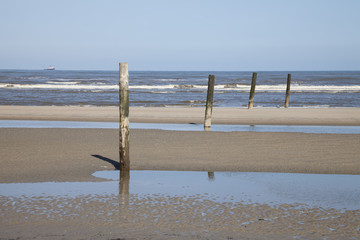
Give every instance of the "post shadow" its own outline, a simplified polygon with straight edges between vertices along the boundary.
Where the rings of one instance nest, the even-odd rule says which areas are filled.
[[[128,206],[129,196],[130,176],[130,172],[125,171],[120,174],[119,185],[119,197],[120,205],[125,207]],[[94,154],[95,155],[91,155],[91,156],[99,159],[109,163],[113,165],[116,170],[120,170],[120,163],[111,159],[107,158],[103,156]]]
[[[109,163],[113,165],[116,170],[120,170],[120,163],[111,159],[105,157],[100,155],[94,154],[95,155],[91,155],[91,156],[99,159]]]

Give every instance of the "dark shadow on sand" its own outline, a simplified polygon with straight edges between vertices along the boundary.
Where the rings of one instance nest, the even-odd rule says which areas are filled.
[[[120,163],[111,159],[104,157],[100,155],[90,155],[92,156],[99,159],[109,163],[113,165],[116,170],[120,170]]]

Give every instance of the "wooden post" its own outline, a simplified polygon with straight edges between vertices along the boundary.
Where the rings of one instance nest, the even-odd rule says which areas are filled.
[[[208,86],[207,97],[205,113],[204,125],[204,129],[208,131],[211,127],[212,110],[213,100],[215,76],[213,75],[209,75],[208,80]]]
[[[129,80],[128,67],[128,63],[119,63],[119,89],[120,87],[119,96],[120,100],[119,105],[120,118],[119,141],[119,147],[120,169],[120,175],[122,175],[122,172],[130,172],[129,144],[129,118],[128,120],[129,114]]]
[[[253,108],[254,97],[255,91],[256,81],[257,77],[257,73],[255,71],[252,76],[252,81],[251,85],[250,94],[248,108],[249,109]]]
[[[291,81],[291,74],[288,74],[287,81],[286,95],[285,102],[285,108],[288,108],[289,104],[290,87]]]

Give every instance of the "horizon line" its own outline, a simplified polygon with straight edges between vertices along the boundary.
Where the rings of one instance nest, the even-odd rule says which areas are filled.
[[[345,70],[133,70],[129,69],[129,72],[355,72],[360,71],[360,69],[358,70],[349,69]],[[102,69],[61,69],[49,70],[41,68],[42,69],[32,68],[25,69],[19,68],[3,68],[5,69],[0,68],[1,71],[6,70],[15,70],[46,71],[51,71],[49,72],[56,71],[118,71],[118,69],[106,69],[108,70]]]

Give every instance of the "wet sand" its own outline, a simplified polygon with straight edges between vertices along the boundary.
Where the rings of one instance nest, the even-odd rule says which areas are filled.
[[[342,212],[334,209],[304,208],[288,205],[272,207],[265,205],[239,203],[235,204],[219,203],[199,198],[171,198],[160,196],[142,199],[137,196],[131,195],[125,199],[120,196],[110,196],[100,199],[92,199],[93,195],[73,199],[63,198],[52,199],[39,197],[22,198],[8,197],[0,197],[1,211],[0,238],[41,239],[117,239],[270,239],[289,239],[295,237],[302,239],[360,239],[360,210]],[[166,170],[229,171],[360,174],[360,136],[355,134],[256,133],[252,132],[184,132],[153,130],[130,130],[131,168],[139,170]],[[118,154],[118,131],[109,129],[16,129],[2,128],[0,132],[0,148],[1,154],[0,183],[18,182],[77,181],[105,181],[90,175],[96,171],[117,168]],[[232,123],[253,124],[267,120],[261,124],[284,124],[288,122],[294,124],[310,124],[359,125],[360,109],[294,109],[293,116],[284,109],[256,109],[246,116],[249,110],[239,109],[239,113],[233,114],[225,108],[233,122],[220,122],[226,120],[219,116],[218,123]],[[69,120],[116,121],[117,115],[116,109],[96,108],[84,108],[85,113],[79,107],[11,107],[1,106],[0,111],[0,119]],[[177,123],[202,122],[203,109],[180,109],[179,115],[171,115],[171,112],[179,109],[139,109],[132,110],[131,117],[134,122],[173,122]],[[158,117],[152,117],[154,112],[159,113]],[[239,120],[240,112],[246,115]],[[296,114],[303,115],[302,119]]]
[[[130,134],[131,168],[135,170],[178,170],[201,171],[235,171],[268,172],[321,173],[338,174],[360,174],[359,148],[360,144],[360,136],[356,134],[316,134],[294,133],[220,132],[199,132],[148,130],[133,129]],[[13,129],[3,128],[0,132],[1,138],[0,142],[1,156],[0,182],[30,182],[53,181],[83,181],[96,180],[90,174],[98,170],[113,169],[118,159],[118,129]]]
[[[88,196],[72,198],[64,196],[55,198],[47,197],[0,198],[2,213],[0,238],[41,239],[196,239],[359,239],[360,210],[341,212],[335,209],[307,208],[302,206],[284,204],[274,207],[264,204],[222,203],[211,200],[204,200],[199,196],[195,195],[187,198],[178,197],[156,196],[142,197],[135,195],[124,197],[116,195],[111,195],[98,198],[94,196]]]

